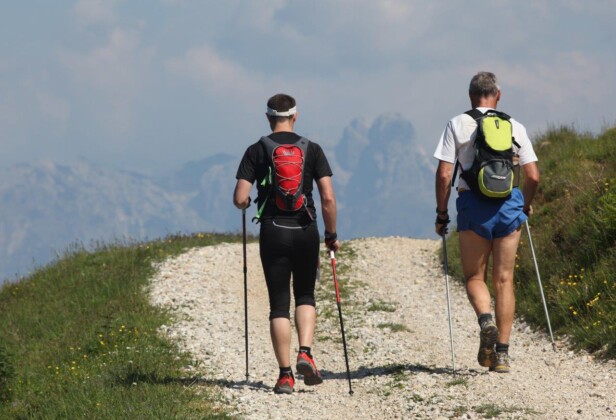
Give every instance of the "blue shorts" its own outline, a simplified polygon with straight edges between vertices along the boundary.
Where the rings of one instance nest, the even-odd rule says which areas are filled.
[[[457,230],[462,231],[471,230],[487,240],[504,237],[510,234],[516,230],[527,220],[527,216],[523,213],[524,199],[522,192],[518,188],[514,188],[510,197],[503,201],[491,201],[477,197],[472,191],[465,191],[460,193],[456,201],[457,215]]]

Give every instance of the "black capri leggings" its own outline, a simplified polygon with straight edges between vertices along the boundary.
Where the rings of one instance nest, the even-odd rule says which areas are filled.
[[[288,226],[288,222],[284,226],[272,220],[264,220],[261,225],[260,232],[260,255],[269,295],[270,311],[269,319],[280,318],[290,318],[290,279],[293,274],[293,292],[296,306],[305,305],[315,306],[314,292],[319,254],[319,246],[320,242],[317,223],[312,222],[306,226]]]

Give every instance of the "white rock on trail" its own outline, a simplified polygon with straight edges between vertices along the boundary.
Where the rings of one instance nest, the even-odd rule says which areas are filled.
[[[317,289],[317,308],[319,315],[313,353],[324,378],[322,385],[310,388],[297,379],[294,394],[279,396],[271,392],[279,371],[270,342],[268,326],[268,300],[256,243],[247,245],[249,309],[249,382],[245,379],[243,257],[241,244],[227,244],[193,249],[158,266],[158,273],[150,282],[151,303],[172,309],[176,323],[161,328],[160,333],[177,342],[181,349],[189,351],[198,363],[197,368],[187,369],[189,376],[197,369],[208,382],[216,382],[222,396],[220,404],[234,415],[246,418],[296,419],[308,417],[320,419],[391,418],[503,418],[592,419],[616,418],[616,366],[614,362],[597,362],[590,356],[567,351],[565,343],[558,342],[559,352],[553,352],[548,336],[533,331],[521,321],[516,321],[511,338],[512,373],[508,374],[491,373],[477,365],[478,324],[460,283],[450,282],[457,375],[453,376],[444,277],[437,257],[440,241],[392,237],[347,241],[343,246],[355,252],[354,260],[345,260],[344,252],[338,252],[338,278],[343,289],[342,304],[354,396],[349,395],[339,324],[328,258],[323,251],[321,277]],[[292,351],[297,351],[297,340],[294,331]]]

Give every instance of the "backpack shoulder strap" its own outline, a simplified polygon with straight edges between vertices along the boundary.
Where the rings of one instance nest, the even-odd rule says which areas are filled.
[[[455,186],[455,182],[458,170],[461,166],[458,159],[456,159],[456,160],[453,173],[451,180],[451,187],[453,187]]]
[[[279,144],[277,143],[268,136],[264,136],[258,141],[263,145],[268,161],[271,163],[273,151]]]
[[[484,113],[483,113],[476,108],[474,108],[472,109],[465,112],[465,113],[475,120],[477,120],[484,116]]]
[[[294,145],[298,147],[302,150],[303,157],[302,170],[302,178],[301,182],[303,186],[305,171],[306,173],[306,163],[309,145],[310,145],[310,140],[307,139],[303,137],[300,137],[300,138]]]
[[[300,138],[294,145],[298,147],[303,150],[304,156],[305,156],[307,152],[310,142],[311,141],[303,137],[300,137]]]
[[[477,120],[486,115],[495,115],[503,119],[510,120],[511,118],[509,115],[503,112],[492,109],[487,110],[484,114],[476,108],[464,112],[468,115],[470,116],[475,120]]]
[[[258,142],[263,146],[267,162],[269,162],[268,172],[262,180],[258,181],[260,186],[264,188],[267,188],[267,192],[261,204],[257,209],[256,217],[253,217],[252,221],[258,224],[260,220],[271,193],[273,181],[272,168],[272,157],[273,151],[278,144],[273,141],[272,139],[267,136],[262,136]],[[259,196],[253,201],[258,202],[259,200]]]
[[[489,110],[485,113],[488,114],[495,115],[501,118],[502,119],[509,121],[511,118],[512,117],[503,112],[495,110]]]
[[[483,113],[476,108],[472,109],[464,112],[464,114],[468,115],[476,121],[477,121],[484,116],[484,113]],[[455,186],[455,182],[457,175],[459,169],[461,169],[461,173],[464,173],[464,169],[460,163],[458,158],[456,160],[452,177],[451,182],[451,186],[453,187]]]
[[[281,145],[277,143],[268,136],[263,136],[260,140],[261,144],[264,146],[266,153],[271,160],[272,153],[276,147]],[[293,144],[301,149],[305,155],[311,141],[301,136],[297,142]]]

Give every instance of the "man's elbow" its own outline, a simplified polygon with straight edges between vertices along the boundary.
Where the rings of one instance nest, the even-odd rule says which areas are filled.
[[[527,171],[525,171],[525,177],[526,181],[535,184],[539,184],[540,180],[540,173],[536,165],[532,165],[534,166],[529,167]]]
[[[438,167],[436,173],[436,181],[441,185],[446,185],[450,182],[452,175],[452,170],[451,165],[441,162]]]
[[[237,194],[235,194],[233,198],[233,204],[239,209],[243,209],[247,207],[249,203],[249,197],[241,197]]]
[[[451,174],[446,172],[443,172],[439,171],[436,176],[436,180],[439,185],[448,185],[451,179]]]
[[[336,207],[336,200],[334,195],[333,194],[329,194],[327,195],[323,195],[321,198],[321,205],[326,208]]]
[[[538,171],[535,171],[535,173],[531,175],[530,180],[536,184],[539,184],[540,180],[540,175]]]

